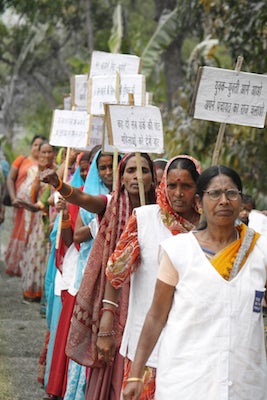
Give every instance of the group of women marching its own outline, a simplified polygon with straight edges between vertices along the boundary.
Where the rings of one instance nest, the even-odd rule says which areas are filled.
[[[146,204],[141,206],[140,200],[137,158],[135,153],[118,156],[106,154],[98,148],[88,153],[75,154],[71,160],[68,179],[62,179],[62,167],[56,166],[54,150],[49,144],[38,137],[31,168],[26,167],[26,159],[19,160],[12,166],[10,175],[15,183],[24,168],[24,183],[9,186],[15,213],[14,227],[7,253],[7,273],[22,276],[25,301],[42,299],[47,321],[47,330],[40,356],[38,380],[45,388],[44,399],[85,400],[118,400],[123,399],[162,400],[178,398],[204,400],[225,399],[246,400],[255,396],[261,400],[266,400],[266,358],[264,343],[262,308],[265,292],[267,269],[267,250],[262,236],[238,220],[242,199],[242,183],[237,172],[225,166],[213,166],[203,172],[200,163],[190,155],[179,155],[169,160],[152,160],[148,154],[141,153],[141,172]],[[116,179],[113,179],[113,166],[118,164]]]

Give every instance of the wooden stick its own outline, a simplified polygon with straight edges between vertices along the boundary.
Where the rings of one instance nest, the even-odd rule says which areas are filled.
[[[118,166],[118,151],[115,147],[113,154],[113,190],[115,189],[116,185],[116,178]],[[119,105],[120,103],[120,94],[121,80],[120,73],[118,70],[116,73],[116,89],[115,91],[116,101]]]
[[[62,220],[63,214],[63,210],[60,211],[59,220],[57,233],[56,240],[56,249],[59,249],[59,244],[61,233]],[[70,153],[70,148],[68,147],[67,149],[65,162],[63,178],[63,182],[66,182],[68,172],[68,168]]]
[[[212,158],[212,165],[217,165],[219,160],[219,156],[222,146],[223,139],[226,126],[226,123],[221,123],[219,129],[215,146]],[[236,71],[240,72],[243,61],[243,57],[242,56],[238,56],[237,61],[235,68],[235,72]]]
[[[137,170],[137,177],[139,190],[140,202],[141,206],[146,204],[145,201],[145,196],[143,178],[141,160],[141,156],[140,152],[136,152],[135,154],[136,158]],[[129,105],[134,105],[134,95],[131,93],[129,93],[128,96],[128,101]]]
[[[140,152],[136,152],[135,154],[137,166],[137,176],[139,191],[140,200],[140,204],[141,206],[146,204],[145,199],[144,185],[143,178],[141,160],[141,154]]]

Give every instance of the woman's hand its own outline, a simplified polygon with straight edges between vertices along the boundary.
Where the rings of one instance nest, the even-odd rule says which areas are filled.
[[[15,200],[17,200],[17,202],[18,206],[23,208],[27,210],[32,212],[36,212],[40,211],[40,208],[37,203],[31,203],[24,200],[20,198],[19,198]]]
[[[128,382],[126,386],[123,391],[123,400],[137,400],[139,399],[144,387],[144,383],[142,382],[138,382],[138,381],[136,382]]]
[[[113,308],[104,307],[101,311],[101,317],[100,321],[98,337],[96,345],[98,352],[99,359],[104,361],[108,364],[112,363],[114,359],[116,349],[115,336],[115,332],[113,331],[114,317],[115,312]]]
[[[21,199],[16,197],[13,199],[11,199],[11,205],[15,208],[19,208],[23,207],[21,204]]]
[[[56,187],[59,185],[60,181],[58,176],[56,172],[52,169],[46,169],[40,173],[40,180],[43,182],[50,184],[55,187]]]
[[[105,363],[110,364],[114,361],[115,351],[116,349],[115,340],[114,336],[107,336],[103,337],[98,337],[96,345],[97,346],[98,354],[99,359],[105,361]]]
[[[63,211],[63,216],[69,217],[68,216],[68,204],[66,200],[61,196],[59,196],[55,206],[57,211],[59,211],[57,212]]]

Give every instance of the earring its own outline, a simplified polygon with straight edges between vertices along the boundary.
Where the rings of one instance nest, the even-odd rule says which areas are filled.
[[[203,213],[203,211],[202,207],[198,207],[198,210],[197,210],[200,215],[204,214]]]

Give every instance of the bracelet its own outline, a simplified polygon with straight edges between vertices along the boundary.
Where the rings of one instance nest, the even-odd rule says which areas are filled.
[[[58,177],[59,182],[58,186],[54,187],[56,191],[60,191],[62,187],[63,183],[62,179]]]
[[[111,330],[113,331],[107,332],[98,332],[98,335],[96,336],[101,337],[110,337],[115,335],[115,331]]]
[[[61,226],[62,229],[67,229],[71,227],[71,221],[69,219],[65,220],[62,219]]]
[[[114,306],[114,307],[118,308],[118,304],[110,300],[104,299],[103,298],[102,303],[106,303]]]
[[[71,197],[71,195],[72,195],[74,191],[74,187],[69,185],[66,185],[70,187],[70,192],[66,195],[62,194],[62,195],[65,199]]]
[[[135,377],[131,377],[127,379],[126,380],[127,384],[129,382],[142,382],[143,384],[143,381],[144,383],[143,378]]]
[[[113,315],[114,316],[115,316],[115,312],[114,309],[105,307],[103,307],[100,311],[100,317],[102,317],[103,313],[106,311],[108,311],[112,313]]]

